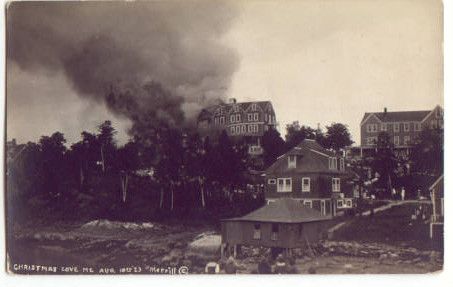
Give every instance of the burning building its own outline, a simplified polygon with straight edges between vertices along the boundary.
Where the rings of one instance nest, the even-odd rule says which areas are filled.
[[[277,123],[274,109],[270,101],[265,101],[243,102],[239,103],[234,99],[230,99],[228,103],[224,103],[208,107],[202,110],[199,115],[197,121],[198,129],[201,135],[216,137],[224,130],[232,139],[245,139],[248,145],[248,151],[251,156],[259,156],[263,154],[262,143],[262,138],[265,132],[270,129],[276,128]]]

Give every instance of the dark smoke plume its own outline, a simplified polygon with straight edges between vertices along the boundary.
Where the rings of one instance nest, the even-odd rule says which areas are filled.
[[[202,107],[222,100],[238,63],[237,55],[222,42],[222,38],[229,28],[237,13],[236,9],[227,3],[215,1],[168,1],[154,2],[11,2],[7,9],[7,61],[15,61],[22,69],[29,70],[45,69],[57,73],[64,73],[80,96],[107,103],[111,111],[129,118],[137,125],[142,126],[146,123],[165,123],[171,125],[181,125],[193,118]]]

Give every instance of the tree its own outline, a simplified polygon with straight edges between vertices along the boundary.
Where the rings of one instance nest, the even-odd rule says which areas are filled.
[[[100,153],[101,159],[100,161],[103,173],[104,171],[105,173],[110,163],[111,166],[113,159],[116,148],[116,142],[114,138],[117,132],[113,127],[111,121],[108,120],[98,126],[98,130],[99,134],[97,136],[100,146]]]
[[[339,123],[334,123],[331,125],[326,127],[327,130],[325,138],[325,147],[338,151],[345,148],[349,146],[354,142],[351,140],[351,136],[346,125]]]
[[[298,121],[294,121],[292,124],[288,124],[286,127],[286,137],[285,135],[286,143],[286,149],[289,150],[296,146],[304,140],[307,139],[315,139],[316,137],[316,131],[308,126],[300,125]]]
[[[390,191],[397,176],[396,171],[398,164],[398,160],[393,150],[393,145],[390,139],[389,133],[382,132],[378,134],[376,146],[376,153],[374,158],[371,163],[372,169],[379,174],[379,179],[377,183],[377,187],[385,188],[390,195]]]
[[[433,175],[438,176],[443,173],[443,129],[424,129],[420,134],[414,146],[409,155],[409,158],[412,163],[412,171],[420,174],[427,175]]]
[[[285,141],[281,137],[279,132],[275,129],[272,128],[264,133],[262,140],[262,145],[264,152],[264,166],[267,167],[271,165],[277,158],[279,156],[285,152],[284,145],[285,147]]]

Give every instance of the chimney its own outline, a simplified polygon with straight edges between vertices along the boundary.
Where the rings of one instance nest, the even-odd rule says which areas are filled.
[[[234,98],[230,98],[229,101],[230,104],[236,104],[236,99]]]
[[[384,107],[384,114],[387,114],[387,109],[388,108]]]

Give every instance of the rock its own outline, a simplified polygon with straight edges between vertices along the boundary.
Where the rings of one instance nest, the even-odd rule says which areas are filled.
[[[351,264],[346,264],[345,263],[344,268],[349,269],[353,268],[353,265]]]
[[[191,251],[203,253],[214,254],[220,254],[221,237],[220,235],[212,233],[202,233],[195,238],[195,240],[190,243],[188,247]]]

